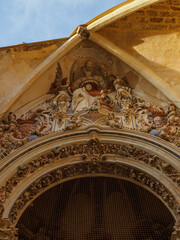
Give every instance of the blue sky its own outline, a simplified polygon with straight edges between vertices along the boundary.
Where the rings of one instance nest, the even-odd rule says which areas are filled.
[[[68,37],[78,25],[83,24],[87,22],[96,16],[114,6],[125,1],[123,0],[0,0],[0,47],[14,45],[24,42],[28,43],[53,39],[59,38]]]

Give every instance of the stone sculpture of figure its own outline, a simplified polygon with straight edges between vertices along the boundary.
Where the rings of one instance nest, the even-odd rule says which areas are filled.
[[[114,85],[116,92],[116,98],[119,105],[121,105],[122,100],[126,101],[130,101],[132,100],[131,89],[132,88],[129,88],[126,82],[124,81],[126,80],[120,79],[119,78],[114,81]]]
[[[91,60],[87,60],[84,64],[84,66],[79,67],[79,65],[78,61],[75,61],[72,67],[71,73],[71,77],[72,85],[76,88],[80,86],[82,86],[83,83],[93,83],[101,87],[104,85],[107,77],[107,73],[104,65],[103,64],[99,65],[95,65]]]
[[[96,97],[91,96],[89,93],[92,89],[92,88],[91,84],[86,84],[85,87],[76,89],[73,94],[72,105],[72,109],[73,113],[79,112],[79,111],[90,108],[94,101],[95,101]]]
[[[10,112],[8,116],[9,130],[10,132],[14,131],[17,127],[16,115],[14,113]]]
[[[66,119],[65,122],[65,126],[64,130],[71,130],[77,127],[80,127],[82,123],[82,120],[77,118],[76,116],[72,116],[70,119]]]
[[[59,112],[65,113],[67,112],[70,105],[71,98],[70,98],[69,94],[63,91],[59,91],[58,95],[53,99],[53,105],[59,108]]]
[[[14,113],[10,112],[7,119],[4,123],[5,124],[0,125],[1,133],[1,144],[4,148],[8,149],[17,148],[23,145],[29,141],[27,137],[22,134],[20,127],[20,125],[16,119],[16,115]]]
[[[8,116],[7,120],[3,121],[5,122],[0,124],[0,129],[1,127],[2,131],[5,131],[12,132],[16,130],[18,125],[16,118],[16,115],[14,113],[10,112]]]
[[[170,104],[170,105],[168,109],[167,116],[167,121],[168,122],[164,121],[164,124],[160,125],[160,128],[156,127],[156,130],[153,130],[157,132],[157,136],[158,136],[168,141],[172,142],[174,138],[178,139],[180,131],[180,119],[177,115],[176,110],[176,108],[174,104]],[[151,130],[150,134],[152,132]],[[155,117],[154,120],[155,122]],[[165,116],[165,113],[164,114]]]
[[[176,112],[176,108],[174,104],[170,104],[169,108],[168,109],[168,114],[167,118],[168,116],[168,120],[167,124],[170,125],[180,125],[180,118],[178,117],[177,116]]]
[[[114,85],[116,92],[116,98],[117,102],[121,109],[121,112],[125,114],[129,114],[130,108],[132,108],[133,102],[133,98],[131,92],[131,88],[129,88],[125,80],[119,78],[114,81]]]
[[[108,125],[113,128],[122,128],[123,126],[122,119],[121,119],[117,117],[115,117],[114,113],[109,113],[106,121],[107,125]]]
[[[106,109],[110,111],[112,111],[113,108],[115,104],[114,103],[114,102],[111,97],[109,97],[106,93],[102,91],[100,96],[99,99],[99,104],[100,106],[98,107]]]

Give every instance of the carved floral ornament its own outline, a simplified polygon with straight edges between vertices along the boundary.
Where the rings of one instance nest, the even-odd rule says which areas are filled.
[[[103,129],[114,128],[118,130],[127,129],[144,132],[163,139],[179,147],[180,145],[180,113],[173,103],[164,107],[158,105],[154,105],[146,101],[134,94],[133,89],[129,87],[126,77],[119,77],[114,75],[110,67],[91,59],[86,59],[84,62],[75,60],[71,67],[69,77],[64,78],[60,64],[58,63],[55,79],[45,100],[36,106],[26,110],[24,113],[17,117],[18,114],[10,112],[7,118],[0,123],[0,159],[4,158],[13,151],[29,142],[48,134],[56,132],[62,133],[68,131],[78,128],[83,130],[89,126],[97,126]]]
[[[180,186],[180,173],[174,167],[158,157],[136,147],[132,145],[119,144],[99,142],[98,138],[91,138],[87,143],[81,144],[73,144],[61,147],[57,147],[49,152],[42,155],[42,156],[35,159],[25,165],[20,165],[15,173],[6,181],[5,185],[1,187],[0,192],[1,197],[0,206],[1,211],[0,212],[1,217],[3,216],[5,201],[10,198],[11,194],[19,184],[29,177],[34,173],[40,169],[45,167],[54,162],[57,162],[68,157],[79,157],[82,163],[78,166],[89,166],[89,169],[87,173],[109,173],[97,169],[104,168],[105,164],[110,164],[111,168],[112,168],[109,174],[117,175],[116,174],[118,164],[112,163],[112,156],[116,157],[123,157],[131,159],[135,161],[141,162],[148,165],[152,168],[164,175],[173,183],[178,187]],[[71,172],[72,177],[83,174],[82,168],[74,168],[74,176]],[[60,176],[64,170],[60,169],[58,170],[60,181],[62,178]],[[71,165],[70,167],[64,168],[62,169],[71,169]],[[30,197],[28,193],[28,198],[31,199],[31,195]],[[148,175],[144,173],[142,176]],[[49,174],[46,176],[50,176]]]
[[[94,175],[104,175],[117,177],[131,181],[148,189],[161,199],[173,213],[177,220],[180,219],[180,207],[171,192],[158,180],[143,171],[123,163],[112,162],[113,156],[125,157],[148,165],[164,175],[178,187],[180,184],[180,173],[175,168],[158,157],[136,147],[132,145],[123,144],[105,143],[98,140],[98,139],[94,137],[87,142],[79,144],[73,144],[61,147],[57,147],[49,152],[42,155],[42,156],[35,159],[25,165],[20,165],[15,173],[6,181],[5,185],[1,187],[0,191],[1,199],[0,206],[1,217],[3,216],[4,208],[7,200],[11,197],[11,193],[15,191],[17,186],[32,175],[37,171],[54,162],[60,161],[69,157],[78,157],[80,161],[73,164],[67,165],[47,173],[34,181],[16,200],[10,211],[8,218],[9,218],[8,222],[4,219],[0,220],[3,224],[3,230],[0,226],[0,231],[2,231],[2,236],[5,236],[6,232],[6,228],[4,224],[8,225],[7,230],[8,236],[17,236],[15,226],[19,218],[24,210],[28,205],[32,201],[39,195],[51,187],[64,181],[68,181],[69,179]],[[5,237],[1,239],[6,239]],[[16,239],[15,237],[11,239]],[[179,225],[177,227],[178,230]]]
[[[69,166],[63,167],[47,174],[42,177],[29,186],[17,200],[11,210],[9,217],[14,224],[17,220],[17,217],[20,215],[27,203],[35,198],[38,193],[38,196],[40,192],[44,192],[44,190],[54,184],[66,179],[74,177],[80,177],[85,176],[88,174],[104,174],[113,175],[128,179],[141,185],[156,193],[169,207],[169,208],[173,210],[176,215],[179,214],[179,209],[177,209],[178,204],[168,189],[155,179],[149,176],[143,172],[123,164],[117,164],[109,162],[98,161],[97,160],[95,164],[92,160],[91,162],[87,162],[76,164]]]

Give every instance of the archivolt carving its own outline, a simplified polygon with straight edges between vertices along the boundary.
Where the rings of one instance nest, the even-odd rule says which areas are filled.
[[[53,162],[58,161],[64,158],[75,156],[79,156],[82,162],[86,163],[90,168],[88,173],[96,173],[97,169],[105,166],[102,164],[110,160],[114,157],[124,157],[139,161],[144,163],[159,171],[167,177],[171,179],[174,183],[180,186],[180,173],[172,166],[161,159],[157,156],[151,154],[132,145],[119,144],[111,143],[100,142],[97,138],[94,137],[86,143],[80,144],[73,144],[62,147],[57,147],[51,151],[42,155],[42,156],[35,159],[25,165],[20,165],[17,170],[17,172],[13,175],[11,177],[0,190],[1,201],[0,202],[1,213],[0,216],[2,216],[4,211],[4,205],[13,190],[19,183],[39,169]],[[62,170],[58,171],[58,178],[62,178],[65,171],[67,176],[73,176],[70,170],[72,168],[68,167]],[[113,168],[109,170],[109,174],[115,174],[117,169],[116,164],[112,165],[108,163],[110,167],[114,166],[114,171]],[[47,174],[49,183],[44,183],[46,187],[46,185],[54,182],[56,178]],[[83,173],[81,168],[78,169],[74,168],[74,175],[77,174]],[[27,195],[28,200],[33,196]],[[77,166],[87,166],[82,164]],[[95,172],[93,166],[94,166],[96,170]]]
[[[180,121],[179,112],[173,104],[162,106],[153,105],[135,94],[132,88],[129,87],[127,79],[124,76],[120,77],[114,75],[110,67],[91,59],[85,59],[84,62],[76,60],[72,65],[71,70],[69,74],[69,78],[63,78],[62,70],[60,64],[58,64],[55,80],[51,87],[47,100],[29,110],[19,117],[14,113],[10,112],[7,119],[3,120],[0,124],[0,158],[4,158],[11,152],[25,144],[42,136],[55,132],[59,133],[77,128],[85,128],[91,125],[98,126],[102,128],[115,128],[120,129],[124,128],[149,133],[154,136],[162,138],[180,147]]]
[[[168,189],[164,186],[156,179],[139,170],[135,169],[124,164],[120,164],[108,162],[100,161],[96,161],[96,163],[90,161],[82,163],[76,164],[69,166],[63,167],[57,170],[51,172],[45,175],[40,179],[39,179],[29,186],[21,195],[16,201],[11,210],[9,217],[14,224],[17,220],[18,216],[20,215],[27,203],[35,198],[37,194],[39,194],[47,189],[51,185],[58,183],[64,179],[75,177],[82,177],[88,174],[105,174],[119,176],[120,178],[124,178],[139,184],[142,186],[147,188],[157,194],[169,207],[175,214],[179,216],[180,212],[179,211],[179,207],[176,201]]]
[[[18,238],[17,239],[18,233],[18,231],[9,219],[0,219],[0,239],[3,240],[17,240]]]

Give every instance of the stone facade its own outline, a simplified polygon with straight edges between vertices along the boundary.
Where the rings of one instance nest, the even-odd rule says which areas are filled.
[[[178,104],[179,92],[180,92],[179,85],[179,76],[180,78],[179,67],[180,63],[179,56],[180,43],[179,34],[180,25],[179,23],[180,19],[179,10],[179,1],[162,1],[137,11],[128,15],[123,18],[116,21],[106,26],[98,31],[100,35],[109,40],[121,49],[127,52],[132,56],[139,60],[144,66],[150,69],[162,79],[162,81],[166,83],[171,91],[176,91],[173,93],[178,95],[177,102]],[[166,90],[164,89],[164,95]]]
[[[63,39],[41,43],[16,46],[1,49],[2,59],[2,102],[2,106],[0,128],[0,170],[1,174],[0,193],[0,239],[18,239],[17,223],[25,209],[39,196],[56,185],[77,178],[101,176],[123,179],[134,183],[146,189],[160,199],[173,216],[175,223],[172,239],[178,240],[180,231],[180,197],[179,193],[180,179],[180,133],[179,86],[179,59],[176,55],[179,44],[179,20],[180,2],[174,0],[155,3],[130,14],[102,28],[96,34],[88,30],[88,25],[79,27],[76,34],[67,41]],[[148,68],[141,69],[134,59],[134,65],[130,63],[134,56],[144,63]],[[15,71],[17,73],[12,81],[6,82],[12,86],[3,85],[5,78],[10,78]],[[160,76],[151,79],[149,69]],[[17,87],[20,83],[25,84],[21,90]],[[13,97],[7,94],[14,88]],[[159,79],[159,83],[153,83],[154,79]],[[24,70],[18,72],[19,67]]]

